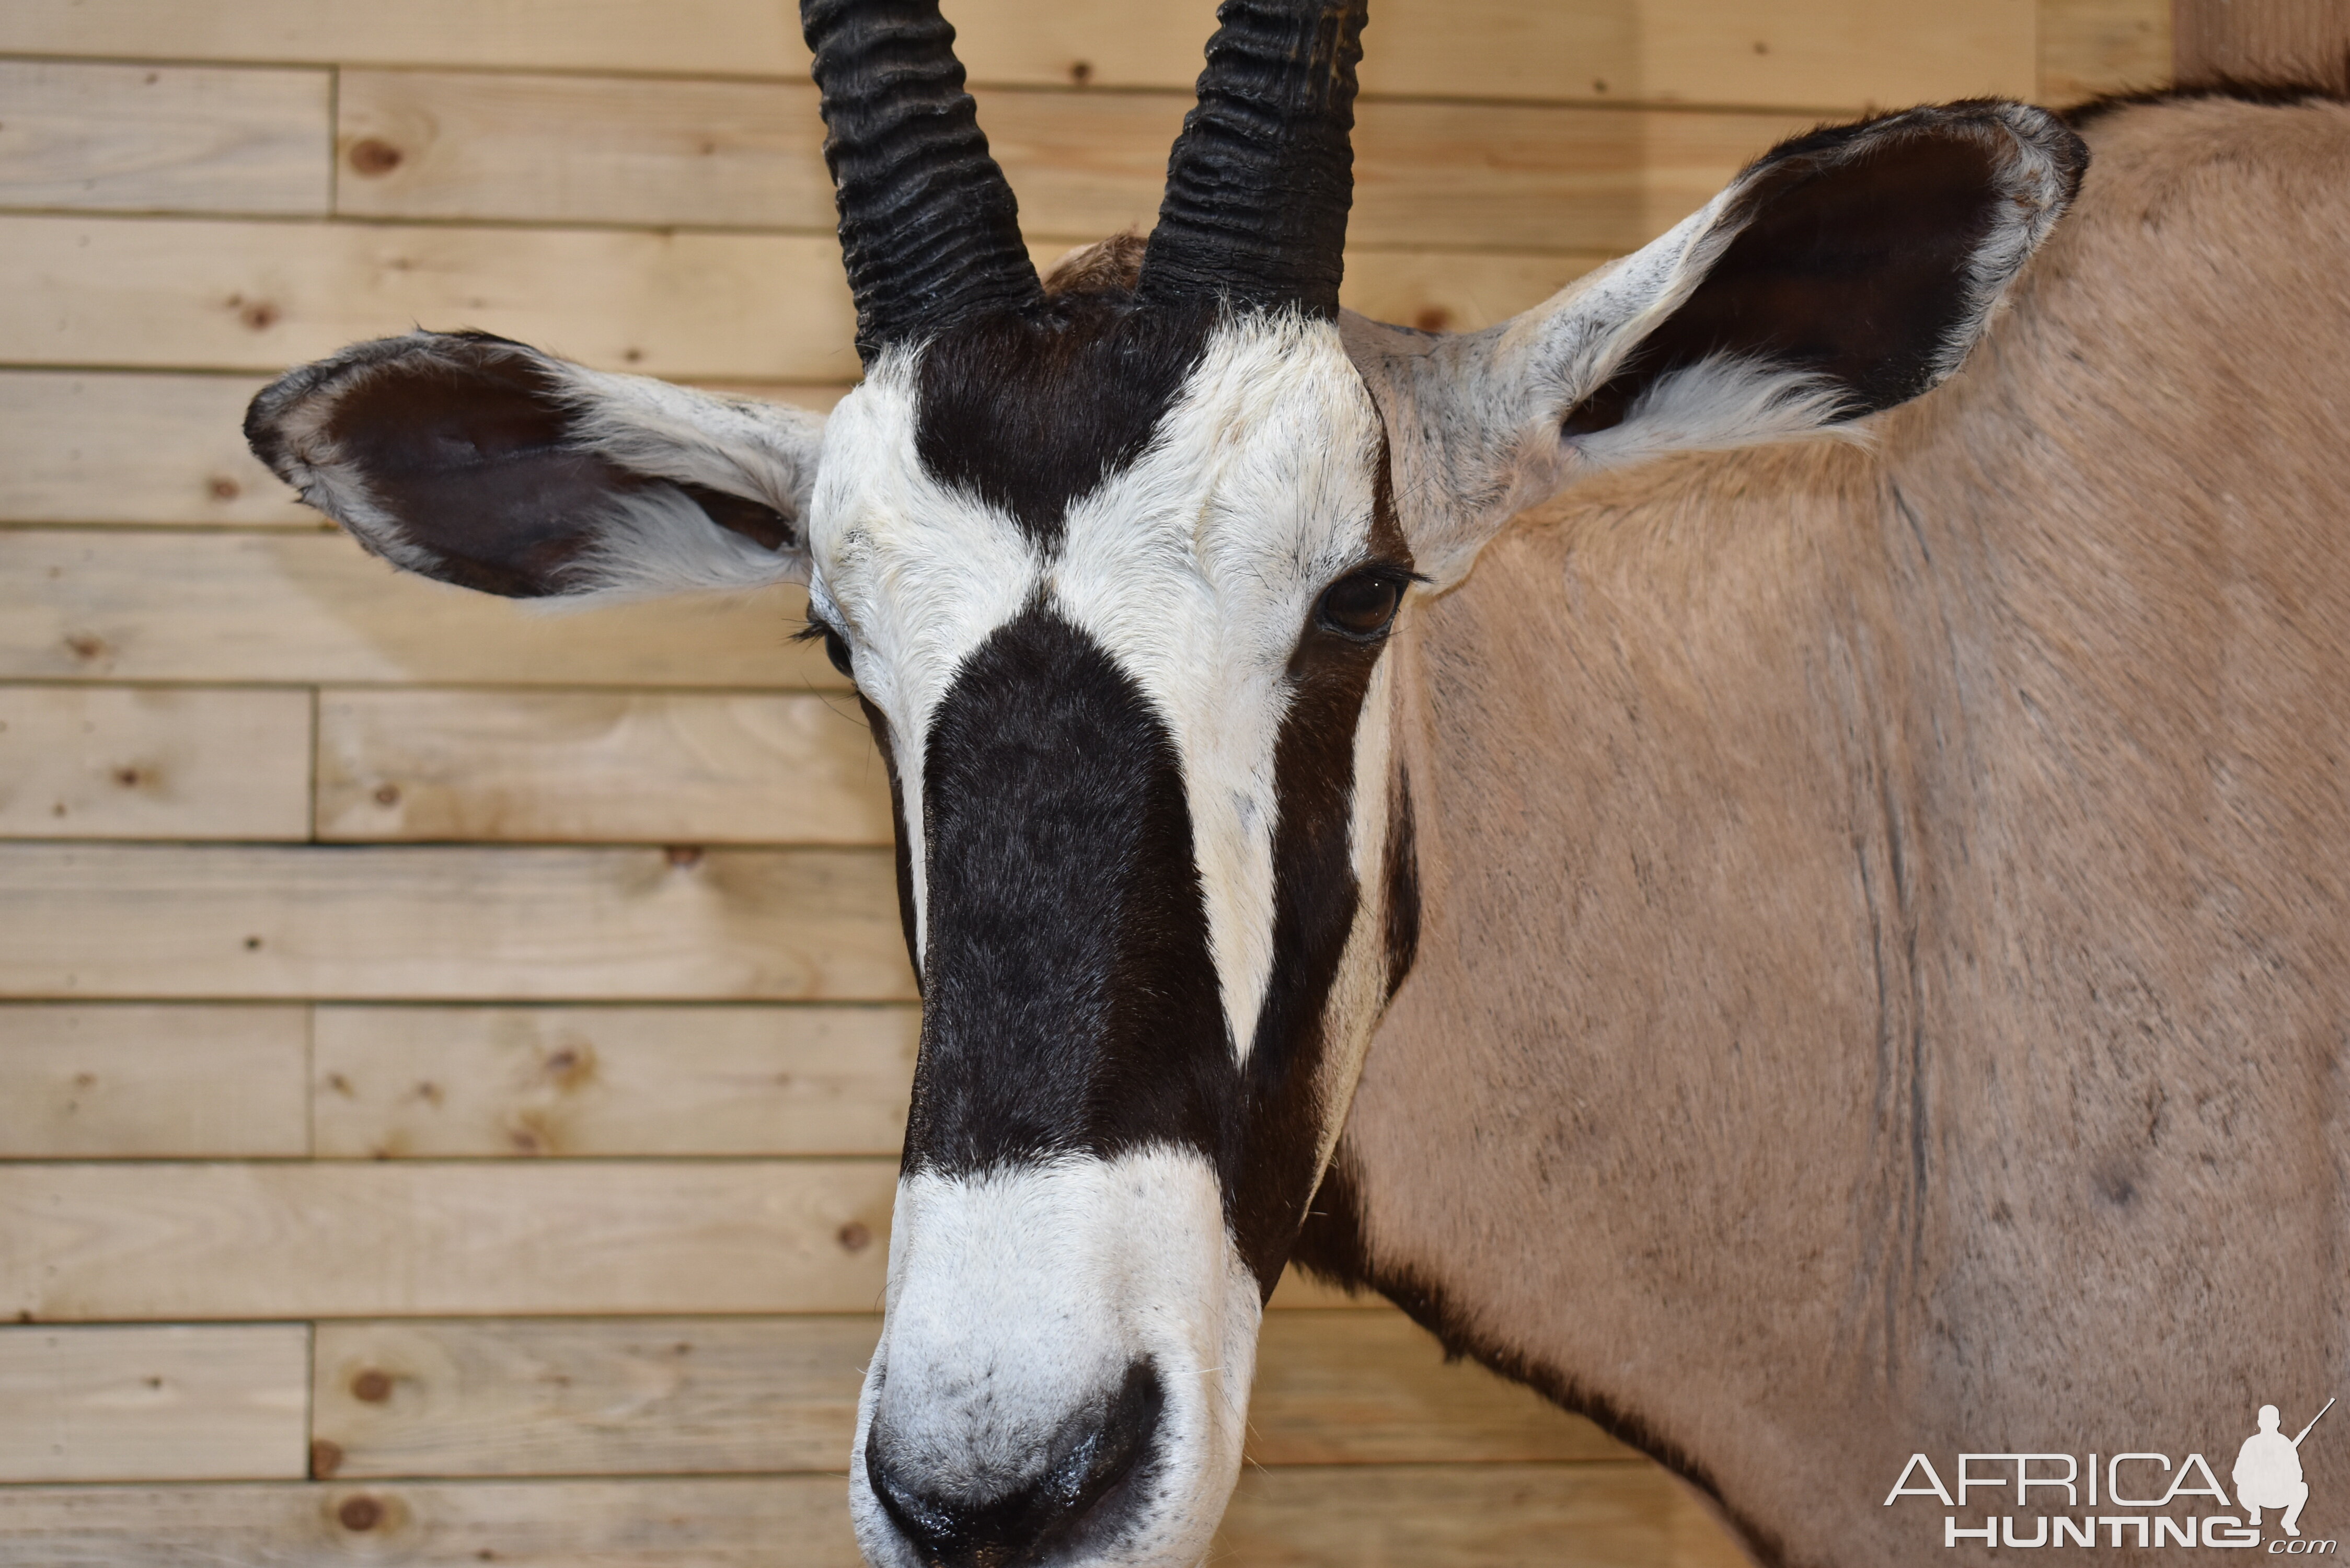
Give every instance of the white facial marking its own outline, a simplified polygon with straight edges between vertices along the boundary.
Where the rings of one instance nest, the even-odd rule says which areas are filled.
[[[1104,1160],[1086,1158],[964,1178],[917,1173],[900,1182],[893,1222],[885,1333],[867,1376],[852,1459],[852,1502],[861,1544],[877,1564],[911,1568],[914,1562],[870,1490],[865,1462],[868,1437],[878,1418],[889,1455],[934,1496],[983,1502],[1028,1480],[1066,1424],[1093,1418],[1137,1359],[1149,1360],[1166,1397],[1149,1456],[1149,1496],[1111,1561],[1134,1568],[1191,1568],[1202,1556],[1239,1466],[1261,1310],[1257,1282],[1228,1240],[1216,1174],[1197,1152],[1157,1147]]]
[[[961,665],[994,630],[1016,616],[1035,591],[1041,566],[1015,522],[999,510],[931,478],[916,458],[917,360],[910,352],[894,351],[878,362],[868,380],[844,398],[827,425],[823,460],[812,508],[811,542],[818,566],[810,589],[814,609],[852,641],[858,688],[886,717],[900,783],[913,888],[917,955],[927,951],[925,849],[921,812],[924,748],[932,718]]]
[[[1363,559],[1370,535],[1379,433],[1377,413],[1332,325],[1279,317],[1220,329],[1151,446],[1136,463],[1071,509],[1067,542],[1052,580],[1057,607],[1111,652],[1167,722],[1182,763],[1212,951],[1235,1051],[1245,1059],[1270,976],[1274,911],[1273,847],[1278,812],[1274,755],[1286,706],[1285,668],[1324,587]]]
[[[915,380],[911,356],[889,357],[832,414],[813,512],[816,607],[853,639],[859,686],[889,719],[905,801],[919,949],[928,940],[921,819],[921,749],[934,714],[961,662],[1043,587],[1053,608],[1103,646],[1166,722],[1181,763],[1222,1002],[1236,1051],[1245,1057],[1270,978],[1274,919],[1274,751],[1286,705],[1285,667],[1322,589],[1364,557],[1371,529],[1378,416],[1332,324],[1293,317],[1248,317],[1220,325],[1149,446],[1133,464],[1072,504],[1056,554],[1039,549],[1003,512],[931,480],[914,459]]]

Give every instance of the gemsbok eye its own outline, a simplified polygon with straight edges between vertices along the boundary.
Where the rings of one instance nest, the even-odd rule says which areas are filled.
[[[851,657],[847,642],[837,630],[827,625],[821,630],[827,656],[836,670],[845,677],[854,679]]]
[[[1368,640],[1385,635],[1398,612],[1406,579],[1387,569],[1374,568],[1354,572],[1326,588],[1317,607],[1316,619],[1323,628],[1357,640]]]

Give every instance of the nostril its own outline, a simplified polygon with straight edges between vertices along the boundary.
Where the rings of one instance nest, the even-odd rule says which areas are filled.
[[[884,1511],[929,1568],[1016,1568],[1079,1536],[1105,1536],[1117,1530],[1138,1500],[1123,1484],[1143,1469],[1153,1443],[1164,1402],[1164,1391],[1149,1361],[1132,1362],[1117,1393],[1064,1425],[1053,1438],[1042,1471],[1032,1470],[994,1495],[951,1497],[926,1488],[921,1478],[899,1469],[878,1418],[868,1434],[866,1453],[867,1482]]]
[[[1118,1393],[1111,1401],[1103,1419],[1074,1444],[1066,1457],[1048,1472],[1040,1490],[1049,1496],[1063,1514],[1077,1517],[1130,1473],[1149,1449],[1163,1404],[1163,1390],[1149,1361],[1131,1363]]]

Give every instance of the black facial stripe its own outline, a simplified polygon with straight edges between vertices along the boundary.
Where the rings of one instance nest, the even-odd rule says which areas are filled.
[[[889,787],[895,832],[893,861],[902,929],[919,994],[923,989],[921,956],[918,947],[910,855],[902,785],[887,718],[860,691],[858,697],[884,765]]]
[[[1391,1001],[1416,961],[1421,914],[1412,798],[1408,774],[1399,764],[1392,774],[1385,855],[1385,929],[1387,965],[1386,999]]]
[[[1180,766],[1168,732],[1139,691],[1097,643],[1056,616],[1034,607],[998,630],[966,660],[939,709],[925,746],[926,1007],[907,1144],[906,1168],[962,1173],[1077,1151],[1106,1158],[1149,1142],[1181,1142],[1217,1158],[1231,1131],[1232,1059],[1212,961]]]
[[[916,445],[919,457],[934,478],[1007,511],[1029,536],[1049,548],[1058,545],[1068,506],[1139,457],[1198,362],[1215,318],[1211,308],[1136,310],[1127,296],[1114,294],[1058,297],[1042,315],[991,317],[941,336],[930,344],[920,361]]]
[[[1369,682],[1385,644],[1318,631],[1308,614],[1287,671],[1292,696],[1275,746],[1275,774],[1279,813],[1273,848],[1276,906],[1270,980],[1246,1066],[1250,1131],[1237,1182],[1227,1181],[1227,1197],[1240,1249],[1269,1295],[1295,1241],[1313,1184],[1325,1116],[1321,1072],[1328,1044],[1325,1033],[1329,996],[1360,904],[1361,890],[1351,864],[1356,738]],[[1377,462],[1369,548],[1374,558],[1409,575],[1413,561],[1396,518],[1388,451],[1383,437]]]

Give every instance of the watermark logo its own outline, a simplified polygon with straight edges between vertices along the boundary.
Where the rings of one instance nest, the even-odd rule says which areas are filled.
[[[1884,1501],[1888,1508],[1908,1498],[1932,1498],[1947,1511],[1941,1521],[1944,1547],[1975,1542],[1989,1547],[2261,1548],[2278,1555],[2331,1555],[2336,1542],[2304,1538],[2298,1525],[2310,1494],[2301,1461],[2301,1446],[2334,1402],[2331,1398],[2295,1435],[2284,1435],[2277,1406],[2262,1405],[2253,1419],[2258,1429],[2242,1440],[2229,1475],[2233,1496],[2199,1451],[2175,1461],[2167,1453],[1959,1453],[1948,1484],[1928,1454],[1913,1453]],[[2276,1536],[2264,1536],[2263,1511],[2275,1515]],[[1971,1523],[1960,1518],[1969,1510],[1987,1511]],[[1970,1501],[1970,1492],[1991,1491],[1988,1501]]]

